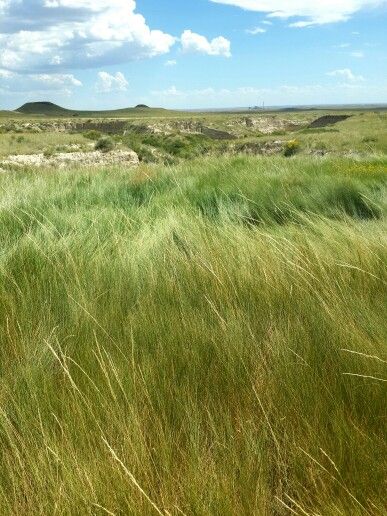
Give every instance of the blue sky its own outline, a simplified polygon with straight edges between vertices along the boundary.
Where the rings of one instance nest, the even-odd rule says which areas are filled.
[[[220,0],[0,0],[0,109],[12,109],[27,101],[48,100],[76,109],[107,109],[131,106],[138,103],[173,108],[201,108],[246,106],[259,104],[276,105],[351,103],[387,103],[387,0]]]

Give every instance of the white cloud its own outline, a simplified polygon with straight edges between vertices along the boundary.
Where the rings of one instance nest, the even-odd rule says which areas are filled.
[[[126,91],[129,84],[124,75],[120,72],[118,72],[114,75],[108,73],[104,71],[98,72],[98,80],[96,84],[96,90],[101,93],[107,93],[117,91]]]
[[[162,91],[156,91],[152,92],[153,95],[157,95],[165,97],[176,97],[183,96],[186,94],[185,93],[177,89],[174,85]]]
[[[360,59],[364,58],[365,56],[364,52],[360,51],[354,51],[356,52],[352,52],[351,55],[352,57]]]
[[[175,60],[168,60],[165,62],[165,66],[170,67],[176,66],[177,65],[177,61]]]
[[[15,93],[35,93],[54,92],[62,94],[70,95],[75,87],[82,87],[82,82],[76,78],[73,74],[48,74],[44,73],[40,74],[20,74],[15,72],[11,72],[7,70],[0,69],[0,87],[3,92],[9,95]]]
[[[21,72],[45,72],[74,67],[85,68],[129,61],[134,59],[151,57],[167,53],[176,41],[174,37],[159,30],[153,30],[148,26],[144,17],[136,12],[136,2],[132,0],[45,0],[36,1],[26,0],[0,0],[0,67]]]
[[[347,69],[341,69],[332,71],[327,73],[326,75],[334,77],[339,77],[349,82],[363,82],[365,81],[364,77],[360,75],[356,76],[350,69],[346,68]]]
[[[0,13],[3,13],[9,5],[11,2],[11,0],[0,0]]]
[[[267,29],[260,27],[256,27],[252,29],[248,29],[247,28],[246,33],[253,35],[262,34],[267,32]]]
[[[261,22],[264,23],[262,24],[269,25],[269,26],[272,25],[274,24],[270,21],[266,20],[265,20]]]
[[[0,70],[0,79],[9,79],[13,77],[14,75],[13,73],[7,70],[1,69]]]
[[[210,41],[205,37],[189,30],[185,30],[181,37],[182,50],[185,52],[204,53],[213,56],[218,56],[231,57],[231,42],[222,36],[220,36],[215,38]]]
[[[209,0],[216,3],[236,6],[246,10],[268,13],[269,17],[281,18],[286,19],[296,17],[304,19],[291,24],[292,26],[299,27],[304,27],[312,25],[346,21],[355,13],[364,8],[381,6],[386,4],[387,0],[322,0],[318,1],[314,0]]]
[[[29,77],[34,80],[43,83],[43,84],[55,87],[70,86],[82,86],[82,82],[74,77],[74,75],[70,74],[36,74]]]

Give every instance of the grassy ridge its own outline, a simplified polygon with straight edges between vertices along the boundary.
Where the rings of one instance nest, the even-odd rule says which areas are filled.
[[[0,509],[1,514],[260,514],[380,515],[385,513],[384,474],[385,357],[387,292],[386,285],[386,161],[364,163],[347,160],[264,159],[238,158],[194,161],[174,168],[141,167],[136,170],[113,169],[104,171],[26,172],[0,175],[1,290],[0,295],[1,440]]]
[[[96,110],[92,111],[88,110],[73,110],[64,108],[50,102],[31,102],[25,104],[17,109],[14,113],[30,117],[40,116],[53,117],[99,117],[137,117],[171,116],[178,115],[182,112],[160,108],[134,107],[101,111]]]

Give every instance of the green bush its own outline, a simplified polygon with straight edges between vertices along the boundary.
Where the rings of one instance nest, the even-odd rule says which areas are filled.
[[[102,137],[101,132],[96,130],[90,130],[83,133],[81,134],[86,138],[95,141],[96,141]]]
[[[284,156],[286,157],[290,157],[294,155],[299,151],[300,147],[300,142],[297,140],[289,140],[285,145],[284,152]]]
[[[133,141],[132,144],[128,145],[134,152],[136,152],[139,158],[140,162],[147,163],[156,163],[158,160],[158,155],[156,155],[153,151],[152,153],[152,148],[146,145]]]
[[[45,158],[49,158],[53,156],[54,154],[54,150],[51,148],[46,148],[45,150],[44,148],[43,154]]]
[[[182,134],[178,133],[172,134],[143,134],[133,131],[131,131],[123,137],[122,141],[131,148],[137,152],[136,147],[145,147],[157,149],[159,158],[151,155],[145,152],[148,156],[142,161],[153,161],[174,162],[180,159],[189,159],[201,156],[208,153],[213,146],[211,141],[205,135],[191,134]]]
[[[101,137],[95,144],[95,150],[98,150],[102,152],[108,152],[112,151],[114,147],[114,143],[112,139],[109,137]]]

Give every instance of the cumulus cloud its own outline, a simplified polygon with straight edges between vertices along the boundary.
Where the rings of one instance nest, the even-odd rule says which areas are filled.
[[[158,30],[153,30],[148,26],[144,17],[136,11],[136,2],[132,0],[49,0],[0,0],[0,68],[26,73],[33,72],[46,72],[69,68],[85,68],[129,61],[134,59],[151,57],[167,53],[177,40],[173,36]]]
[[[182,50],[185,52],[202,53],[214,56],[218,56],[231,57],[231,42],[222,36],[220,36],[215,38],[210,41],[205,37],[189,30],[185,30],[181,37]]]
[[[253,11],[267,13],[270,17],[287,19],[297,17],[302,19],[293,23],[292,26],[297,27],[304,27],[312,25],[322,24],[346,21],[355,13],[364,8],[381,6],[387,4],[387,0],[325,0],[321,1],[311,0],[209,0],[215,3],[237,6],[243,9]]]
[[[349,82],[364,82],[365,80],[363,76],[359,75],[355,75],[350,69],[346,68],[347,69],[340,69],[332,71],[327,73],[328,76],[337,77],[339,77]]]
[[[32,92],[38,93],[51,92],[70,95],[74,88],[82,86],[82,82],[76,78],[73,74],[44,74],[21,74],[7,70],[0,69],[0,87],[3,92],[9,94]]]
[[[72,86],[82,86],[82,82],[74,77],[74,75],[70,74],[36,74],[34,75],[30,75],[31,78],[36,81],[40,81],[42,83],[53,87]]]
[[[165,66],[170,67],[176,66],[177,65],[177,61],[175,60],[168,60],[165,62]]]
[[[114,75],[108,73],[104,71],[98,72],[98,80],[96,84],[96,89],[98,92],[105,93],[121,91],[126,91],[129,84],[124,75],[120,72],[118,72]]]

